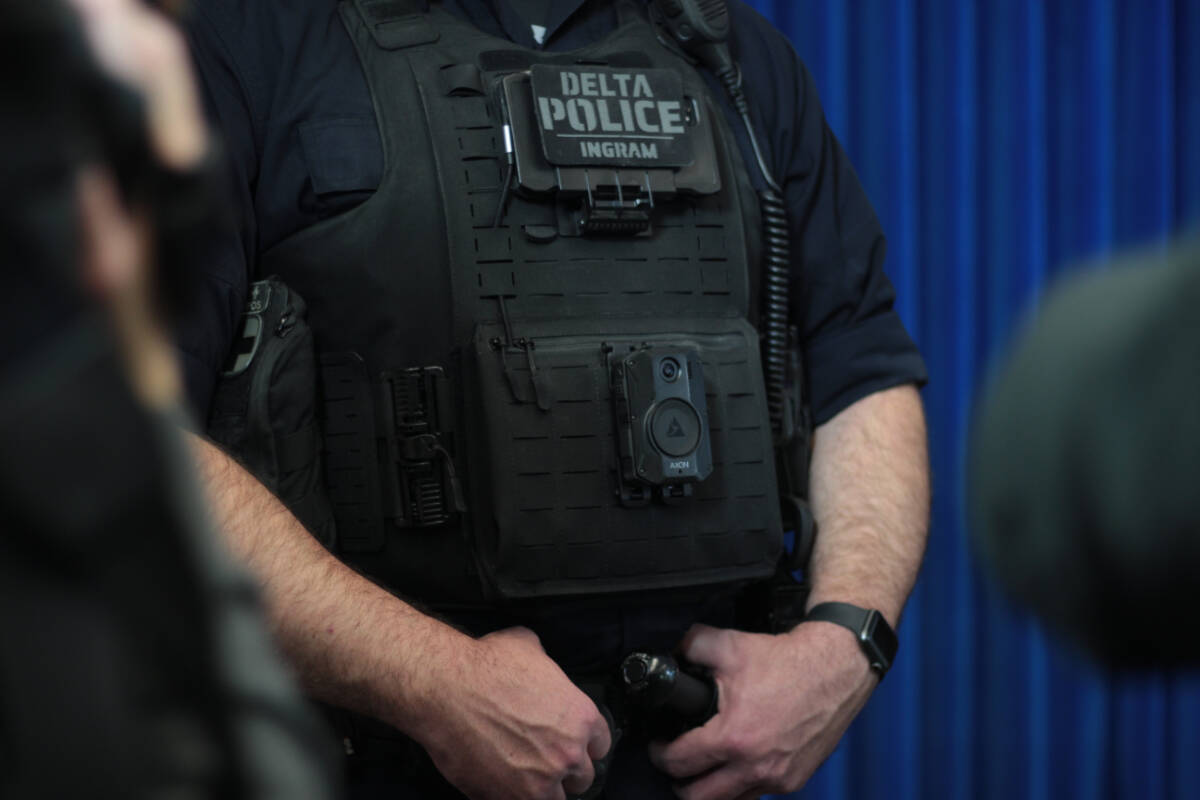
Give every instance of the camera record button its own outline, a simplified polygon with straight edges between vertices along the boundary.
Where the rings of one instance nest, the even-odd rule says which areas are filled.
[[[701,437],[701,420],[695,408],[691,404],[679,399],[673,398],[660,403],[653,413],[650,423],[653,439],[659,450],[669,456],[679,457],[692,453],[699,445]]]

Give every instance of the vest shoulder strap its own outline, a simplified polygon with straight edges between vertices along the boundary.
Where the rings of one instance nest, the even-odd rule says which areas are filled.
[[[429,7],[427,0],[345,0],[342,4],[342,14],[356,12],[379,46],[388,50],[397,50],[437,41],[440,34],[427,18]]]
[[[615,4],[618,20],[618,24],[622,25],[632,21],[641,20],[645,21],[646,15],[642,6],[634,0],[618,0]]]

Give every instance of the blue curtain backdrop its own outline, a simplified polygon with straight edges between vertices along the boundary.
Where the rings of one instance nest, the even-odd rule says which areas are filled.
[[[1131,246],[1167,240],[1200,218],[1200,3],[1193,0],[752,0],[752,4],[789,35],[819,85],[828,119],[856,165],[889,235],[889,267],[903,315],[928,360],[932,382],[925,392],[936,493],[928,556],[901,630],[900,660],[839,749],[798,797],[843,800],[874,798],[1136,798],[1140,800],[1200,798],[1200,677],[1157,675],[1113,679],[1045,639],[1038,627],[999,597],[973,561],[964,524],[962,464],[966,431],[976,392],[992,361],[1050,278],[1073,265]]]

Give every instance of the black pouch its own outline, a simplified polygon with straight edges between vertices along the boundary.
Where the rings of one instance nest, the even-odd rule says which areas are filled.
[[[477,515],[476,542],[483,572],[499,596],[509,599],[685,589],[761,579],[772,575],[783,546],[774,460],[755,331],[739,320],[622,320],[618,331],[609,323],[565,322],[513,323],[525,345],[521,354],[502,345],[507,333],[501,325],[482,325],[476,330],[475,351],[483,431],[473,439],[484,448],[476,463],[487,465],[491,507]],[[632,508],[622,501],[617,476],[619,464],[611,380],[612,359],[648,343],[695,352],[703,362],[713,463],[713,473],[693,487],[690,497],[669,505],[656,500]]]
[[[302,299],[275,276],[253,283],[242,321],[241,334],[215,392],[207,429],[209,436],[265,484],[327,548],[333,548],[336,536],[332,508],[323,482],[322,443],[317,414],[317,367],[312,333],[305,320],[306,307]]]

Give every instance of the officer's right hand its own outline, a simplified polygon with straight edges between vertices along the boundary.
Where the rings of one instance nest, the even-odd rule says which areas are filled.
[[[594,779],[593,759],[600,759],[609,751],[612,734],[594,702],[574,685],[543,650],[537,635],[525,628],[509,628],[472,641],[433,699],[427,724],[413,732],[444,776],[473,800],[560,800],[585,792]]]

